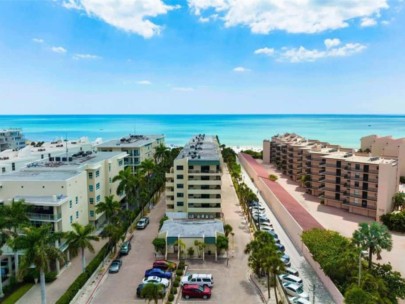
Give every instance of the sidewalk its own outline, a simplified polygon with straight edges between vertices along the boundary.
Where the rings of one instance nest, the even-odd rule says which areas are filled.
[[[58,278],[54,282],[46,284],[47,303],[55,303],[63,294],[68,288],[75,279],[79,276],[82,271],[81,258],[80,254],[72,259],[70,263],[66,268],[62,270]],[[16,304],[41,304],[40,284],[38,283],[31,288]],[[86,261],[87,265],[92,260],[107,241],[107,239],[101,239],[97,242],[93,242],[95,253],[90,253],[87,249],[85,252]]]

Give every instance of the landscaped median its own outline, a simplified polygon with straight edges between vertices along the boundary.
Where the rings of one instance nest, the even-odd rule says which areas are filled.
[[[28,283],[23,285],[18,288],[6,298],[1,301],[2,304],[13,304],[17,302],[33,285],[32,283]]]

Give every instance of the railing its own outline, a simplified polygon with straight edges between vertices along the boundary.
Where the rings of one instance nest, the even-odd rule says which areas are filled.
[[[60,213],[55,215],[54,214],[50,214],[32,213],[27,213],[27,215],[30,220],[47,221],[56,221],[61,220],[61,215]]]
[[[204,171],[198,170],[190,170],[188,171],[189,175],[191,173],[195,173],[210,174],[210,173],[213,174],[218,174],[222,172],[219,170],[202,170]]]

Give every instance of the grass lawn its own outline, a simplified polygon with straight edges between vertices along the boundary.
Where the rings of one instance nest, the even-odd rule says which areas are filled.
[[[16,303],[30,288],[34,285],[32,284],[28,283],[20,287],[11,294],[1,302],[4,304],[11,304]]]

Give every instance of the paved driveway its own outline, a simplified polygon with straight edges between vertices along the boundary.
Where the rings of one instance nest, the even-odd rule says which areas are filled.
[[[155,207],[149,215],[150,223],[145,230],[135,231],[134,236],[131,242],[133,248],[128,255],[122,257],[123,264],[119,273],[113,274],[106,274],[106,278],[95,294],[95,296],[91,303],[96,304],[114,303],[118,304],[135,303],[145,303],[144,299],[136,299],[136,288],[143,279],[145,270],[151,267],[154,260],[154,248],[151,241],[156,237],[158,230],[159,222],[165,211],[164,195],[161,200]]]

